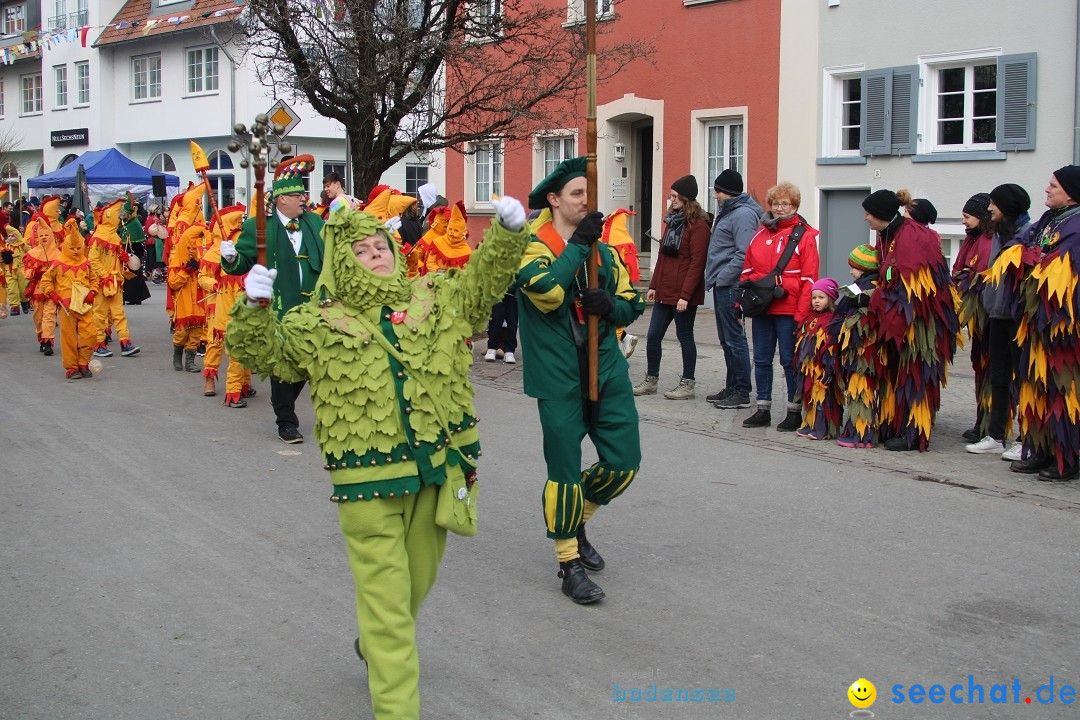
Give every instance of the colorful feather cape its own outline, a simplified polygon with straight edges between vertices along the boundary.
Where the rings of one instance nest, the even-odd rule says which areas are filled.
[[[800,436],[821,440],[836,436],[842,417],[842,410],[834,383],[836,363],[835,346],[828,330],[834,313],[830,310],[823,312],[812,312],[800,326],[796,343],[796,366],[801,386],[803,410],[803,423],[799,431]]]

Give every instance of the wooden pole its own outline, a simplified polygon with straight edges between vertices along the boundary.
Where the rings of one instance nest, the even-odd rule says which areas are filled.
[[[587,182],[588,208],[590,213],[598,209],[597,172],[596,71],[596,0],[583,0],[586,7],[587,78],[588,111],[586,132],[587,164],[586,178]],[[597,418],[599,394],[598,383],[598,355],[599,333],[597,316],[589,314],[587,320],[588,399],[592,407],[590,414],[594,422]],[[587,262],[587,285],[590,289],[598,287],[598,248],[594,245],[590,250]]]

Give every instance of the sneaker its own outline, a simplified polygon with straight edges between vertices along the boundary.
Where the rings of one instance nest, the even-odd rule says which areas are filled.
[[[494,362],[496,359],[496,349],[489,349],[484,356],[484,360],[487,362]]]
[[[733,392],[735,390],[726,388],[717,393],[714,393],[706,396],[706,402],[714,404],[722,400]]]
[[[625,358],[631,357],[635,350],[639,340],[638,336],[633,335],[625,331],[623,337],[619,344]]]
[[[16,316],[20,315],[20,307],[17,305],[13,305],[10,307],[9,314],[11,316]]]
[[[107,348],[105,343],[100,343],[95,349],[92,354],[96,357],[113,357],[113,352]]]
[[[1022,457],[1022,443],[1019,441],[1015,441],[1008,450],[1001,454],[1001,459],[1005,461],[1019,461]]]
[[[125,357],[129,357],[137,354],[141,351],[140,347],[136,346],[129,340],[121,340],[121,355]]]
[[[508,351],[504,353],[503,361],[507,364],[516,364],[516,358],[514,352]]]
[[[278,437],[281,441],[287,444],[297,444],[302,443],[304,438],[297,428],[290,426],[284,426],[279,429]]]
[[[747,408],[751,406],[751,402],[748,394],[733,390],[729,394],[715,403],[715,407],[719,409],[736,409]]]
[[[206,342],[201,342],[196,350],[196,356],[200,357],[204,357],[206,353]]]
[[[243,398],[238,398],[240,399],[226,401],[224,404],[230,408],[246,408],[248,405],[247,401]]]
[[[743,421],[742,426],[746,428],[766,427],[771,424],[771,413],[768,406],[759,406],[755,413]]]
[[[49,339],[43,341],[43,346],[42,351],[45,356],[52,356],[54,353],[53,344],[53,340]]]
[[[986,436],[976,443],[965,445],[965,450],[970,453],[977,454],[1000,454],[1005,452],[1004,443],[989,436]]]

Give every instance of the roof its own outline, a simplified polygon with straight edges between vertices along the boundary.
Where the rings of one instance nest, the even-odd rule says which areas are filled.
[[[198,28],[235,21],[247,4],[246,0],[195,0],[190,9],[162,8],[159,13],[151,15],[151,0],[128,0],[94,43],[95,47],[131,42],[162,35],[187,31]],[[153,27],[146,30],[151,22]]]

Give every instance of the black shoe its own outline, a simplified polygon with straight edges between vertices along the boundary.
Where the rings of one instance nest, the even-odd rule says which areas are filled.
[[[1049,467],[1043,470],[1038,473],[1037,479],[1045,481],[1066,481],[1076,479],[1080,473],[1080,465],[1074,464],[1071,466],[1066,466],[1062,472],[1058,471],[1056,462]]]
[[[771,424],[771,415],[770,410],[760,405],[755,413],[742,422],[742,427],[748,428],[766,427]]]
[[[43,340],[39,340],[39,352],[44,352],[47,343]]]
[[[296,427],[288,426],[284,426],[279,429],[278,437],[281,441],[287,444],[298,444],[303,442],[303,437]]]
[[[899,437],[894,437],[885,441],[884,446],[887,450],[894,451],[910,451],[916,449],[908,443],[906,439]]]
[[[24,314],[31,314],[31,307],[29,302],[21,302],[20,305]]]
[[[236,409],[245,408],[249,405],[246,400],[247,399],[241,398],[240,399],[227,401],[224,403],[227,407]]]
[[[1013,461],[1010,466],[1011,471],[1024,474],[1034,474],[1046,469],[1049,469],[1053,463],[1052,459],[1037,456],[1029,459]]]
[[[982,435],[977,427],[975,427],[962,432],[962,438],[970,443],[977,443],[982,439]]]
[[[584,523],[579,528],[577,534],[579,558],[583,567],[589,571],[596,572],[603,570],[605,566],[605,562],[601,556],[591,544],[586,537]]]
[[[797,410],[788,410],[785,419],[778,424],[776,428],[779,431],[795,431],[802,425],[802,418],[801,411]]]
[[[714,403],[715,407],[719,409],[736,409],[747,408],[751,406],[751,402],[748,394],[734,390],[723,398]]]
[[[728,396],[733,392],[733,389],[723,389],[717,393],[711,394],[706,396],[706,401],[710,403],[716,403],[722,400]]]
[[[198,345],[195,354],[199,357],[203,357],[206,353],[206,345],[205,340]]]
[[[601,588],[589,578],[579,559],[574,559],[567,562],[560,563],[560,569],[558,576],[562,578],[562,593],[578,604],[591,604],[604,598],[605,594]]]
[[[359,637],[357,637],[354,642],[354,649],[358,657],[362,661],[366,664],[367,662],[361,650],[359,643]]]
[[[53,345],[53,341],[47,339],[44,343],[44,347],[42,351],[45,356],[51,356],[54,354]]]

